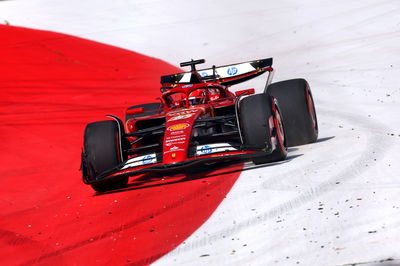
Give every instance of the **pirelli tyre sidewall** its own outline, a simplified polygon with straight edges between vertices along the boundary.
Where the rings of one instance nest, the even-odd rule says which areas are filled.
[[[83,179],[86,184],[89,181],[95,180],[98,175],[117,166],[121,161],[121,153],[119,143],[119,131],[117,121],[107,120],[105,121],[100,121],[88,124],[85,129],[84,136],[84,145],[82,155],[82,167]],[[102,192],[113,189],[122,187],[126,185],[128,181],[128,177],[123,179],[113,180],[91,185],[95,191]]]
[[[269,94],[278,100],[280,109],[283,117],[286,130],[287,143],[289,147],[316,142],[318,135],[318,125],[314,102],[309,84],[305,79],[293,79],[270,84],[267,90]]]
[[[240,101],[239,112],[242,138],[245,145],[251,148],[266,150],[265,155],[259,156],[252,159],[254,163],[259,164],[282,160],[286,157],[287,154],[285,138],[285,132],[283,120],[276,101],[269,95],[264,93],[249,96]],[[274,144],[270,141],[273,139],[277,140]]]

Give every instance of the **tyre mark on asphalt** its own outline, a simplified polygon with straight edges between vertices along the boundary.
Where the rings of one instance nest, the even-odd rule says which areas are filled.
[[[318,186],[311,188],[304,193],[273,208],[268,211],[259,214],[235,225],[213,233],[212,236],[186,243],[185,247],[180,246],[177,250],[178,253],[191,250],[205,246],[211,242],[219,240],[222,234],[227,238],[240,231],[254,225],[259,224],[272,219],[289,211],[300,207],[314,199],[322,195],[330,192],[337,182],[342,182],[347,181],[356,177],[368,170],[379,162],[388,151],[388,149],[393,141],[388,136],[381,134],[375,134],[369,130],[372,128],[378,128],[381,130],[386,129],[385,125],[359,115],[355,115],[321,107],[319,109],[320,113],[326,116],[341,118],[359,126],[363,129],[367,136],[367,143],[366,148],[352,164],[333,176],[329,178]],[[275,177],[272,180],[281,180],[294,174],[299,171],[295,169],[294,170]],[[371,156],[372,152],[375,152],[376,161]],[[367,163],[370,167],[366,168]]]

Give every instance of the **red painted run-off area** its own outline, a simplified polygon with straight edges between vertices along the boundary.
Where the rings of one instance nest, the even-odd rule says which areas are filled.
[[[185,175],[170,177],[139,187],[132,185],[124,190],[106,194],[97,194],[81,182],[79,169],[83,130],[86,123],[102,119],[107,113],[122,116],[124,109],[130,105],[152,101],[159,95],[159,75],[175,72],[176,68],[161,61],[129,51],[74,37],[55,33],[8,26],[0,26],[0,216],[0,265],[36,264],[45,265],[101,265],[148,264],[170,251],[184,240],[212,214],[238,177],[240,165],[201,175]]]

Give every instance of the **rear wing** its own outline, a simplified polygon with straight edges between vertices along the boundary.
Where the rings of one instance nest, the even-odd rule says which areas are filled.
[[[163,76],[161,78],[161,84],[166,87],[168,87],[174,84],[192,84],[213,81],[220,84],[225,85],[232,85],[240,83],[253,78],[266,72],[267,71],[273,71],[272,67],[273,59],[269,58],[265,59],[251,61],[228,65],[204,69],[197,70],[193,70],[193,68],[191,72],[186,72]],[[184,65],[190,65],[189,63]],[[202,63],[206,61],[201,61]]]

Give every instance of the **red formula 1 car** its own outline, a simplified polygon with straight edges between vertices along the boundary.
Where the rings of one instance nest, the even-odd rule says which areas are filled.
[[[200,70],[196,70],[196,65],[205,62],[203,59],[181,63],[181,67],[190,66],[191,71],[161,77],[161,97],[159,102],[132,106],[127,109],[124,122],[116,116],[108,115],[112,120],[100,121],[88,124],[85,129],[81,168],[84,183],[91,185],[94,190],[101,192],[126,186],[129,177],[146,173],[176,171],[196,165],[237,159],[250,160],[257,164],[285,160],[287,153],[287,147],[315,142],[319,133],[313,99],[308,83],[303,78],[271,83],[273,71],[271,58],[265,59]],[[248,80],[268,71],[268,76],[264,92],[256,95],[254,89],[241,90],[233,93],[228,90],[229,86]]]

